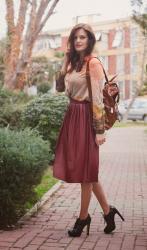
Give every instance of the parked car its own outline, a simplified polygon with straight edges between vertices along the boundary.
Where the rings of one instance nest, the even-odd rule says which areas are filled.
[[[128,116],[128,120],[136,121],[137,120],[141,120],[147,123],[147,99],[140,98],[136,98],[134,102],[129,111]],[[118,106],[119,114],[119,119],[122,120],[125,113],[126,113],[127,109],[128,106],[131,100],[129,99],[130,100],[122,101],[120,102]]]

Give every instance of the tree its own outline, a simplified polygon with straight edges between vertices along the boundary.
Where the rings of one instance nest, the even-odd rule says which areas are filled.
[[[4,81],[4,53],[5,49],[6,39],[2,39],[0,42],[0,88],[1,86]]]
[[[42,83],[50,84],[50,88],[53,81],[54,74],[55,74],[53,62],[52,64],[46,57],[42,56],[43,57],[39,56],[41,57],[32,57],[32,65],[31,74],[29,76],[29,82],[32,83],[32,82],[37,85],[44,84]]]
[[[127,119],[128,114],[130,109],[136,98],[140,93],[146,81],[146,78],[144,82],[144,77],[146,70],[147,66],[146,68],[145,62],[147,53],[147,16],[146,9],[143,9],[143,12],[142,9],[143,5],[143,1],[141,0],[131,0],[131,4],[133,7],[133,13],[132,18],[140,27],[142,31],[143,35],[143,44],[144,48],[143,50],[142,65],[141,70],[142,68],[141,76],[141,80],[139,86],[137,86],[135,95],[133,97],[128,106],[125,114],[123,118],[124,121],[128,120]]]
[[[39,34],[42,30],[48,19],[52,14],[59,0],[20,0],[20,4],[19,6],[17,22],[15,22],[15,17],[14,4],[13,0],[6,0],[6,6],[7,12],[6,16],[8,31],[8,42],[6,47],[5,58],[4,63],[5,61],[5,71],[4,84],[4,88],[8,88],[12,90],[17,89],[23,89],[28,77],[30,65],[31,65],[31,56],[33,47],[36,40]],[[26,19],[28,19],[28,23],[26,25]]]
[[[132,17],[135,22],[139,25],[141,29],[145,39],[145,43],[144,46],[145,48],[144,59],[145,61],[146,54],[147,38],[147,6],[144,8],[146,9],[144,9],[142,14],[140,14],[143,3],[143,1],[141,0],[132,0],[131,2],[134,7],[136,6],[138,9],[139,10],[133,10],[133,17]],[[141,89],[139,94],[144,95],[142,94],[147,94],[147,79],[144,80],[146,81],[143,81],[143,85]],[[147,63],[145,67],[146,74],[147,72]],[[141,79],[143,80],[145,79]]]
[[[147,8],[146,10],[147,6],[142,11],[143,5],[143,1],[141,0],[131,0],[131,4],[133,8],[133,13],[132,17],[133,19],[140,27],[141,28],[144,35],[147,35]],[[141,13],[142,12],[144,13]]]

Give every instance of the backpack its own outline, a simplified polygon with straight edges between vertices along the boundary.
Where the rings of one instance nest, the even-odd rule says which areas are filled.
[[[111,128],[118,119],[119,121],[118,101],[119,103],[119,88],[117,84],[114,80],[116,77],[116,75],[109,80],[108,79],[108,78],[102,64],[101,63],[105,77],[105,82],[103,90],[103,97],[104,109],[105,113],[104,116],[105,126],[105,130],[107,130]],[[92,95],[91,82],[90,78],[89,63],[90,61],[93,57],[88,60],[86,70],[86,76],[89,94],[89,96],[91,103],[91,112],[93,118],[93,110]],[[98,58],[97,59],[100,61]]]
[[[65,90],[65,85],[64,78],[65,80],[65,75],[61,74],[60,70],[59,72],[58,70],[55,74],[56,88],[57,91],[60,92],[64,92]]]

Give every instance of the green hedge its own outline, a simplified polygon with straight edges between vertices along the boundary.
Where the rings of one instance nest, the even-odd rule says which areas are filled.
[[[40,93],[44,94],[48,92],[51,88],[51,87],[48,82],[42,82],[44,83],[37,84],[37,91]]]
[[[23,92],[16,93],[11,91],[7,89],[3,89],[2,85],[1,87],[0,85],[0,108],[1,108],[6,105],[11,105],[11,106],[15,104],[26,103],[31,99],[33,98],[31,97],[29,97]]]
[[[35,186],[40,183],[41,178],[45,170],[48,165],[49,160],[49,147],[48,143],[44,141],[41,137],[29,129],[25,129],[24,131],[16,132],[5,128],[1,128],[0,131],[0,227],[2,228],[9,225],[9,226],[17,222],[18,219],[24,214],[26,210],[26,206],[27,202],[36,199],[37,200],[35,192],[33,191]]]
[[[4,89],[1,86],[0,88],[0,127],[8,127],[12,129],[19,129],[21,124],[20,123],[20,118],[22,110],[24,106],[32,97],[31,98],[26,95],[22,92],[18,93],[19,94],[14,93],[11,91]]]
[[[9,127],[9,128],[14,130],[15,129],[20,129],[21,126],[20,121],[21,113],[23,109],[23,107],[18,105],[13,104],[15,105],[11,106],[12,105],[6,105],[1,109],[0,110],[0,126],[1,128],[5,127]]]
[[[22,113],[21,119],[23,128],[24,127],[31,127],[32,129],[36,129],[42,136],[44,140],[48,140],[50,144],[50,147],[52,151],[52,160],[54,157],[54,152],[57,136],[62,123],[65,112],[67,108],[68,102],[68,97],[63,94],[55,94],[47,93],[39,97],[27,104],[25,108]]]

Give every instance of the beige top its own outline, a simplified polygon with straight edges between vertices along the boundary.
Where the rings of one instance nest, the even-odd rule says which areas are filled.
[[[93,124],[96,134],[103,134],[105,130],[104,125],[104,111],[103,96],[102,91],[104,83],[104,79],[105,79],[101,63],[97,58],[93,58],[90,60],[89,67],[90,75],[92,92],[93,102]],[[65,79],[65,94],[70,97],[76,100],[86,100],[90,101],[89,97],[89,93],[87,85],[86,74],[86,68],[88,57],[85,57],[85,62],[80,72],[76,72],[74,69],[72,72],[66,74]]]

